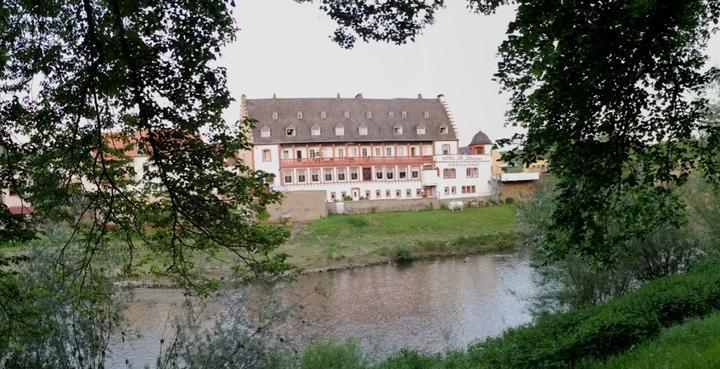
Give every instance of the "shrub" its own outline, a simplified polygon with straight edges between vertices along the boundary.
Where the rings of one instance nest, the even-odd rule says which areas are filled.
[[[525,368],[567,368],[589,358],[604,358],[623,351],[658,334],[661,329],[689,318],[705,315],[720,308],[720,264],[712,263],[699,268],[690,274],[665,277],[649,283],[633,293],[611,300],[605,304],[563,313],[549,314],[540,317],[534,325],[509,330],[501,337],[488,340],[471,347],[471,353],[480,367]]]
[[[336,343],[329,341],[319,341],[308,347],[301,358],[300,369],[362,369],[367,367],[361,353],[358,345],[352,341],[348,341],[341,343]]]
[[[512,204],[516,201],[515,200],[513,197],[509,197],[504,200],[505,205],[506,204]]]
[[[392,256],[393,260],[397,263],[407,263],[413,261],[415,258],[410,249],[406,247],[397,247],[394,251]]]
[[[369,225],[369,222],[366,218],[362,217],[347,217],[347,222],[351,225],[355,227],[365,227]]]

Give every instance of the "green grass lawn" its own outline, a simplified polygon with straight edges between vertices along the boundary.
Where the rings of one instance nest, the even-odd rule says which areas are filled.
[[[720,314],[717,313],[703,319],[694,319],[680,325],[672,327],[666,330],[656,339],[650,342],[643,344],[628,352],[610,359],[605,363],[597,363],[586,366],[586,369],[701,369],[720,368]]]
[[[413,257],[417,257],[472,253],[507,248],[516,229],[515,214],[515,206],[510,204],[480,208],[467,208],[462,211],[432,210],[413,212],[394,212],[351,215],[332,215],[327,218],[310,222],[302,227],[292,240],[282,247],[282,251],[291,255],[291,262],[307,268],[357,264],[376,262],[391,259],[401,250],[411,253]]]

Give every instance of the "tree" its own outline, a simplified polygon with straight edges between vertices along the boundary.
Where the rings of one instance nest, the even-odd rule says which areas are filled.
[[[674,1],[649,0],[571,1],[492,0],[468,0],[470,11],[488,13],[507,3],[517,7],[517,14],[507,29],[507,39],[498,47],[501,58],[496,76],[503,90],[509,93],[512,106],[507,115],[509,124],[522,128],[524,133],[498,143],[520,146],[504,156],[506,160],[520,159],[527,164],[547,155],[552,158],[551,174],[557,178],[558,204],[553,214],[551,231],[545,235],[547,255],[557,259],[574,249],[601,263],[611,263],[618,252],[614,247],[630,239],[647,234],[660,224],[683,222],[681,202],[671,189],[686,182],[688,173],[701,166],[707,176],[718,182],[720,166],[714,153],[720,146],[718,125],[707,124],[706,100],[696,98],[717,75],[716,69],[706,67],[707,57],[703,50],[720,17],[720,2],[708,0]],[[443,1],[381,2],[361,0],[338,2],[322,0],[320,5],[339,25],[334,38],[341,46],[351,47],[356,39],[402,43],[413,38],[433,20],[435,12],[443,6]],[[698,130],[706,134],[706,145],[696,138]]]
[[[226,69],[216,66],[222,47],[234,39],[235,27],[231,11],[232,1],[204,0],[195,1],[59,0],[42,1],[11,0],[0,3],[0,146],[5,151],[0,164],[0,188],[8,188],[33,204],[34,217],[23,219],[11,216],[6,206],[0,206],[0,243],[23,242],[38,235],[38,221],[66,222],[75,227],[65,246],[78,245],[86,251],[80,270],[90,267],[92,258],[113,240],[124,239],[131,270],[134,251],[138,243],[173,257],[167,272],[191,283],[193,276],[192,254],[199,252],[213,253],[219,249],[230,250],[251,274],[279,273],[286,269],[285,256],[274,251],[286,236],[284,229],[258,224],[256,214],[268,204],[280,198],[269,186],[271,175],[250,169],[244,162],[234,160],[238,151],[251,147],[244,133],[252,124],[251,120],[227,124],[221,116],[232,100],[226,86]],[[145,149],[155,169],[145,172],[142,186],[134,182],[135,173],[125,152]]]

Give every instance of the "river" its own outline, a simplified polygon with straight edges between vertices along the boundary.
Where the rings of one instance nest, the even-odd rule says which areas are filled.
[[[500,334],[504,330],[530,321],[529,300],[537,290],[529,260],[523,256],[512,254],[491,254],[456,258],[447,258],[415,262],[405,267],[388,264],[349,270],[302,275],[293,283],[279,283],[271,287],[274,295],[282,305],[294,305],[293,318],[274,328],[294,342],[302,342],[321,337],[332,337],[338,339],[354,338],[370,357],[380,358],[404,348],[433,352],[462,348],[475,340]],[[181,290],[165,289],[137,289],[125,312],[125,342],[117,333],[111,340],[112,358],[108,364],[109,368],[126,368],[125,359],[135,368],[152,365],[160,347],[160,337],[169,337],[168,326],[182,309],[184,298]],[[251,286],[242,290],[232,291],[229,297],[211,299],[206,311],[218,314],[229,309],[238,309],[238,299],[249,305],[259,305],[255,298],[267,294],[258,287]]]

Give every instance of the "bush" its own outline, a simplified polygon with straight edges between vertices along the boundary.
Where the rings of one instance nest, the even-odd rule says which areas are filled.
[[[365,218],[363,217],[359,217],[353,216],[347,218],[347,222],[351,225],[355,227],[365,227],[369,225],[369,221]]]
[[[509,197],[504,200],[505,205],[506,204],[512,204],[516,201],[515,200],[513,197]]]
[[[410,249],[406,247],[397,247],[394,251],[392,256],[393,260],[397,263],[407,263],[413,261],[415,258],[412,253]]]
[[[347,341],[343,343],[335,343],[328,341],[321,341],[313,344],[303,354],[300,364],[300,369],[362,369],[367,367],[361,353],[358,345],[352,341]]]
[[[499,338],[491,339],[471,347],[470,352],[479,367],[526,368],[563,368],[572,367],[584,360],[592,358],[604,358],[623,351],[658,334],[662,328],[675,324],[689,318],[705,315],[720,308],[720,264],[712,263],[699,268],[690,274],[665,277],[649,283],[633,293],[611,300],[605,304],[569,312],[544,315],[538,319],[535,325],[512,329]]]

